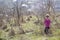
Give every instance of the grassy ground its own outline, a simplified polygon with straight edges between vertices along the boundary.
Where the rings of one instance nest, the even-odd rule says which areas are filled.
[[[34,16],[30,20],[30,21],[26,21],[26,23],[22,23],[22,27],[24,31],[32,31],[24,34],[17,34],[19,32],[18,27],[13,27],[14,30],[15,31],[16,35],[12,37],[12,36],[11,37],[8,35],[9,34],[9,32],[5,32],[7,29],[11,29],[11,26],[9,24],[7,24],[8,28],[6,29],[6,30],[0,30],[0,40],[60,40],[60,29],[57,29],[53,26],[53,28],[51,28],[52,34],[50,36],[46,36],[43,31],[44,30],[44,26],[39,23],[39,24],[36,24],[34,22],[37,21],[37,18]],[[41,32],[42,31],[42,33]],[[52,35],[52,36],[51,36]]]

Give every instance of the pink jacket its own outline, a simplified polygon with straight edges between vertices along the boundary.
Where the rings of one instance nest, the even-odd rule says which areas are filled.
[[[49,19],[45,19],[44,21],[45,27],[50,27],[51,20]]]

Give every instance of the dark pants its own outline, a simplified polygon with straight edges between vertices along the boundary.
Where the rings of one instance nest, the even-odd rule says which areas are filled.
[[[49,32],[50,27],[45,27],[45,31],[44,29],[45,34],[48,34]]]

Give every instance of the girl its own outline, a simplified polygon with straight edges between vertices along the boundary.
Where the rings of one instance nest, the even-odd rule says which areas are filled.
[[[47,14],[44,20],[45,30],[44,29],[45,34],[48,34],[49,32],[51,20],[49,18],[49,14]]]

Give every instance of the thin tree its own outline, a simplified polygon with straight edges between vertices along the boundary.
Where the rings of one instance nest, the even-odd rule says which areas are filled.
[[[19,26],[21,27],[18,27],[20,31],[20,33],[24,33],[24,31],[21,26],[20,19],[21,21],[21,8],[20,10],[20,14],[19,11],[18,5],[19,7],[18,2],[19,4],[18,0],[16,2],[17,7],[16,5],[17,14],[18,20],[17,19],[18,25]]]

